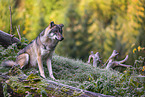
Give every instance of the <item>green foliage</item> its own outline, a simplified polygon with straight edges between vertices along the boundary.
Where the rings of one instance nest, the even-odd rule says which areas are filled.
[[[66,15],[65,21],[66,29],[65,27],[64,32],[68,32],[64,34],[65,39],[62,43],[60,47],[64,48],[61,51],[59,47],[57,47],[59,48],[55,50],[62,55],[71,57],[72,58],[77,58],[87,60],[87,56],[88,56],[90,51],[93,47],[93,42],[92,35],[93,34],[89,33],[89,28],[92,23],[91,16],[90,17],[91,13],[88,11],[90,10],[84,9],[81,14],[80,12],[79,14],[78,9],[80,8],[75,6],[78,2],[74,1],[71,4],[70,2],[67,10],[66,9],[65,17]]]
[[[134,75],[134,69],[128,69],[122,74],[115,71],[107,70],[104,69],[104,70],[98,68],[94,68],[83,62],[78,60],[74,60],[70,59],[55,55],[53,58],[53,64],[54,76],[58,79],[60,79],[59,83],[60,82],[66,84],[93,92],[100,93],[108,95],[121,96],[139,96],[144,95],[144,90],[145,88],[144,81],[139,80],[137,76],[138,75]]]
[[[13,44],[6,48],[5,48],[0,45],[0,65],[2,61],[11,60],[15,61],[16,59],[17,53],[18,53],[20,49],[24,48],[28,43],[29,42],[26,38],[22,37],[21,41],[22,42],[17,44],[15,43]],[[19,48],[19,49],[18,50],[18,48]]]
[[[10,14],[9,7],[10,3],[9,0],[0,0],[0,14],[1,12],[0,17],[0,29],[4,31],[9,32],[10,30],[10,26],[6,26],[11,23],[8,22],[10,22],[10,18],[9,20]],[[10,5],[12,6],[15,4]],[[11,0],[13,1],[15,0]],[[7,23],[8,23],[8,24],[7,25]]]
[[[11,60],[15,60],[18,52],[20,50],[17,49],[17,45],[15,43],[11,45],[6,49],[0,45],[0,61],[1,59],[0,63],[0,65],[2,61]]]
[[[101,76],[96,80],[89,81],[85,81],[80,87],[80,88],[99,93],[108,94],[106,95],[122,96],[139,96],[144,95],[144,91],[145,87],[144,86],[144,82],[139,82],[138,83],[137,78],[135,78],[132,74],[131,76],[130,70],[128,70],[123,74],[118,75],[120,76],[113,76],[115,75],[110,76],[110,74],[108,77],[108,74],[101,74]]]
[[[140,56],[137,61],[136,59],[134,65],[135,68],[134,69],[137,74],[140,74],[145,76],[145,69],[144,71],[145,64],[144,66],[145,61],[145,57]]]
[[[142,37],[145,37],[145,32],[144,34],[145,29],[144,24],[145,26],[145,4],[144,0],[139,0],[138,6],[138,8],[139,6],[138,11],[141,12],[136,15],[136,20],[138,20],[139,27],[138,28],[139,34],[137,38],[137,43],[136,41],[137,45],[138,45],[142,47],[145,47],[145,39]]]
[[[3,93],[4,97],[10,97],[10,95],[7,91],[7,84],[5,83],[3,83]]]
[[[145,25],[144,27],[145,23],[145,4],[144,0],[138,0],[138,2],[136,4],[137,8],[135,9],[137,10],[136,13],[138,13],[133,16],[135,17],[134,20],[136,23],[138,25],[133,28],[137,31],[138,31],[138,35],[137,36],[135,35],[133,36],[137,39],[136,40],[133,45],[133,46],[130,51],[130,53],[129,53],[131,57],[129,61],[132,65],[135,59],[136,60],[141,56],[142,56],[145,57],[145,56],[144,56],[145,54],[144,50],[137,50],[139,47],[141,48],[145,47],[145,37],[144,39],[145,36],[145,32],[144,34],[145,30]],[[135,50],[136,49],[136,52],[131,52]]]

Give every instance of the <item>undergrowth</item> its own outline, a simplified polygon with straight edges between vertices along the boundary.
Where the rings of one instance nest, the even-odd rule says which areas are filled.
[[[82,89],[98,93],[107,94],[105,95],[124,96],[145,96],[145,80],[139,77],[136,76],[138,76],[135,72],[134,74],[134,69],[129,68],[128,67],[124,73],[120,73],[116,71],[112,70],[101,69],[99,68],[95,68],[88,64],[83,62],[83,61],[71,59],[54,54],[52,61],[53,73],[55,78],[59,80],[57,82],[65,84]],[[0,47],[0,63],[1,65],[2,61],[10,60],[14,60],[15,61],[18,50],[16,44],[14,44],[5,49],[1,46]],[[49,74],[46,65],[44,65],[44,67],[45,73],[47,78],[49,78]],[[27,72],[32,70],[30,69],[29,68],[26,72],[24,69],[25,74],[29,75],[29,72]],[[37,68],[33,68],[34,71],[39,71],[39,69]],[[39,75],[39,72],[35,72],[35,73]],[[3,72],[2,69],[1,72]]]
[[[54,54],[53,61],[53,70],[56,78],[60,80],[59,82],[76,87],[82,89],[98,93],[107,94],[105,95],[123,96],[138,96],[145,95],[145,87],[144,78],[143,80],[139,80],[141,79],[136,76],[139,76],[133,73],[133,69],[128,68],[124,73],[120,73],[116,71],[112,70],[101,69],[99,68],[95,68],[91,66],[90,65],[78,60],[70,59],[55,55]]]

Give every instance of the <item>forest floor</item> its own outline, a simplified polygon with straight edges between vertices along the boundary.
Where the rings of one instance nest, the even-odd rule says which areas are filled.
[[[49,76],[48,69],[44,62],[44,68],[45,74],[47,78],[43,79],[40,75],[39,70],[38,68],[30,68],[25,70],[21,70],[19,66],[15,67],[11,67],[7,68],[0,65],[0,94],[6,97],[7,96],[25,96],[29,97],[34,96],[39,96],[41,95],[42,97],[49,96],[61,97],[68,96],[75,97],[73,96],[84,97],[90,96],[91,97],[111,95],[114,96],[145,96],[145,82],[144,84],[145,79],[134,73],[134,72],[131,68],[127,68],[123,73],[110,69],[102,69],[98,67],[95,68],[91,65],[84,62],[80,60],[77,60],[64,57],[54,54],[52,61],[53,72],[54,76],[57,80],[52,80]],[[5,50],[1,48],[0,50],[3,50],[1,61],[5,58],[14,60],[17,51],[14,52],[15,47],[9,47]],[[10,58],[8,58],[4,56],[13,56]],[[14,53],[9,54],[11,50]],[[7,51],[8,55],[6,53]]]

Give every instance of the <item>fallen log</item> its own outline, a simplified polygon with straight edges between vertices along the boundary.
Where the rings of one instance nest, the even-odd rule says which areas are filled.
[[[0,30],[0,45],[1,45],[6,48],[7,47],[12,44],[15,43],[19,43],[20,41],[18,38],[14,37],[14,35],[9,34]]]
[[[61,83],[46,79],[41,78],[41,77],[36,75],[33,73],[28,76],[23,73],[22,70],[18,69],[21,67],[13,67],[8,71],[10,72],[0,73],[0,91],[1,89],[0,95],[4,96],[5,95],[9,96],[10,95],[16,97],[16,96],[23,97],[21,96],[29,97],[33,96],[36,97],[112,97],[114,96],[105,95],[98,93],[96,93],[80,89],[67,85],[65,85]],[[1,69],[3,68],[4,69],[2,66]]]

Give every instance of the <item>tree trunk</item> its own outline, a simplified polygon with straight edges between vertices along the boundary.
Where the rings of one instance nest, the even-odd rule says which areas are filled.
[[[22,70],[19,69],[19,67],[13,67],[8,71],[7,71],[1,73],[0,71],[0,95],[3,96],[5,95],[6,97],[11,95],[13,97],[24,97],[22,96],[29,97],[27,96],[32,97],[32,94],[35,97],[112,97],[114,96],[99,94],[101,93],[95,93],[93,92],[80,89],[67,85],[61,84],[61,83],[46,79],[42,79],[42,78],[34,74],[33,73],[28,76],[23,73]],[[6,68],[0,66],[1,69],[5,70]]]

